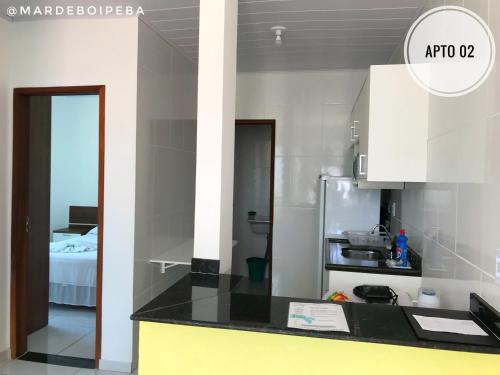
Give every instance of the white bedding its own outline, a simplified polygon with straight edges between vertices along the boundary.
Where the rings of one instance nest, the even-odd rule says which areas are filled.
[[[89,234],[79,237],[75,237],[67,240],[55,243],[50,243],[53,250],[56,243],[59,250],[64,244],[79,246],[84,242],[86,246],[95,245],[95,251],[73,252],[50,252],[49,293],[49,298],[51,302],[58,303],[65,303],[75,305],[95,306],[95,291],[97,276],[97,236],[93,234]],[[80,298],[81,295],[85,295],[85,298]],[[92,295],[94,300],[92,302]]]
[[[96,273],[97,251],[92,252],[74,253],[50,253],[50,269],[49,282],[52,283],[66,284],[70,285],[96,287]]]

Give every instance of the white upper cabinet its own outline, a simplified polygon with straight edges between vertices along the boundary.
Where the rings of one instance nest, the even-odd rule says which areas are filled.
[[[355,104],[351,118],[351,140],[358,143],[357,154],[353,169],[354,177],[361,182],[425,182],[427,170],[428,111],[429,103],[429,94],[415,82],[404,65],[383,65],[379,66],[371,66],[369,74]]]

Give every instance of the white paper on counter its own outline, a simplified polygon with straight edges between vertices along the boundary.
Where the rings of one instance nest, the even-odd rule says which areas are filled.
[[[314,303],[307,303],[291,302],[289,308],[288,327],[292,328],[321,331],[335,331],[350,332],[342,306],[337,304],[323,303],[318,304]]]
[[[416,315],[412,315],[417,321],[422,329],[431,331],[440,332],[456,333],[458,334],[471,335],[488,336],[488,334],[472,320],[463,320],[443,318],[431,317]]]

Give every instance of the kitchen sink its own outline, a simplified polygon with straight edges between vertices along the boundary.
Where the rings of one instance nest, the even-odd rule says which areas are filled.
[[[408,248],[408,260],[412,269],[407,269],[398,267],[394,268],[387,264],[386,260],[391,258],[391,250],[385,247],[379,247],[363,245],[356,246],[351,244],[344,240],[327,239],[325,251],[325,269],[331,271],[344,271],[374,273],[400,275],[421,276],[421,260],[418,255]]]
[[[352,259],[369,260],[373,260],[377,261],[384,260],[385,258],[383,254],[379,251],[377,250],[367,250],[347,248],[343,248],[342,251],[342,256],[348,258]]]

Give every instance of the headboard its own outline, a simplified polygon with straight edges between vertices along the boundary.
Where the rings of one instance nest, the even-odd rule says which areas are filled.
[[[98,223],[98,207],[74,206],[69,206],[69,225],[72,226],[78,225],[79,226],[96,226]]]

